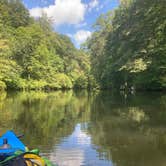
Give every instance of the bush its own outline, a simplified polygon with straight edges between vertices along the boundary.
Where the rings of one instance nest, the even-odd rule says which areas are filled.
[[[55,82],[58,86],[59,87],[62,89],[67,88],[67,89],[71,89],[73,87],[72,82],[68,76],[64,74],[59,74],[61,73],[57,74],[56,73],[55,79],[56,77],[56,82]]]
[[[75,88],[86,89],[88,86],[88,78],[84,75],[82,73],[82,76],[81,74],[75,82],[74,88],[75,86]]]
[[[89,75],[88,84],[88,89],[100,89],[100,87],[95,78],[93,77],[95,76]]]
[[[41,80],[29,80],[28,82],[27,80],[27,85],[28,85],[27,89],[30,90],[40,90],[44,89],[47,84],[45,81]]]
[[[6,89],[6,85],[5,82],[1,81],[0,82],[0,90],[5,90]]]

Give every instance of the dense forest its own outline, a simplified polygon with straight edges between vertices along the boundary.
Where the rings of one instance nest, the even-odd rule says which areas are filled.
[[[36,19],[30,17],[28,9],[26,9],[20,0],[1,0],[0,3],[0,89],[16,89],[20,90],[29,89],[61,89],[98,87],[102,88],[119,89],[141,89],[157,90],[166,89],[166,13],[164,0],[121,0],[119,7],[114,10],[100,16],[94,25],[94,31],[91,37],[82,46],[80,50],[76,49],[68,37],[57,33],[53,30],[50,19],[43,13],[43,17]]]
[[[100,16],[94,25],[95,31],[92,36],[87,42],[84,46],[87,51],[90,51],[91,56],[92,68],[92,72],[102,88],[124,89],[155,90],[166,89],[166,9],[165,11],[166,4],[166,0],[121,0],[120,6],[116,9]]]
[[[51,22],[44,13],[42,17],[37,19],[31,18],[28,10],[24,6],[20,0],[1,0],[0,3],[0,89],[19,89],[17,90],[26,89],[67,89],[75,87],[80,88],[86,88],[91,85],[88,83],[90,79],[90,65],[89,56],[82,51],[76,49],[73,44],[67,36],[59,34],[53,31],[52,27]]]

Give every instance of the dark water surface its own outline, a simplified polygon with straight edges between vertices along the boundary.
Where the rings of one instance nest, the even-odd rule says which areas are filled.
[[[83,165],[90,166],[143,166],[166,166],[166,94],[162,93],[140,93],[132,95],[120,94],[115,94],[108,92],[89,93],[85,91],[76,92],[70,91],[65,92],[59,91],[50,93],[38,92],[0,93],[0,135],[8,129],[12,129],[17,133],[25,133],[24,143],[31,148],[39,148],[42,154],[61,166],[79,166]]]

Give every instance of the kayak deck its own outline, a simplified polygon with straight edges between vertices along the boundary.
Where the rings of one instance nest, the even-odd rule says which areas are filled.
[[[0,138],[0,166],[38,166],[54,166],[49,160],[44,158],[39,155],[39,150],[33,150],[31,151],[27,150],[26,146],[23,144],[13,131],[8,131],[1,137]],[[4,142],[8,144],[10,146],[4,146]]]

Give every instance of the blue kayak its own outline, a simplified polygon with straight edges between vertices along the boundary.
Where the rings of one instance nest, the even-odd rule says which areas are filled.
[[[0,159],[6,157],[6,156],[10,156],[14,154],[17,151],[21,151],[25,152],[26,147],[25,146],[17,137],[13,131],[7,131],[4,135],[3,134],[1,138],[0,136]],[[3,148],[4,142],[4,140],[7,140],[7,144],[11,145],[9,146],[11,147],[5,148]]]
[[[0,137],[0,166],[38,166],[55,166],[49,160],[39,155],[39,150],[37,149],[31,150],[31,151],[26,148],[26,147],[20,140],[13,131],[7,131],[5,134]]]

